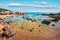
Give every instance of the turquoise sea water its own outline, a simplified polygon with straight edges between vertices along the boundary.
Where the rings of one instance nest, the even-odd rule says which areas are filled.
[[[51,13],[52,14],[56,14],[60,12],[27,12],[27,14],[50,14]]]

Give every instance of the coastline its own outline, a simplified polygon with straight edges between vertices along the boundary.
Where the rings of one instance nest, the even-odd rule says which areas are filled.
[[[35,38],[39,40],[39,39],[43,39],[44,38],[44,39],[52,39],[55,37],[60,33],[59,30],[54,30],[60,28],[56,26],[56,29],[55,26],[52,26],[52,24],[51,25],[50,24],[51,22],[56,22],[57,24],[56,25],[58,24],[59,18],[58,21],[54,19],[53,21],[50,20],[50,19],[46,19],[47,17],[45,18],[45,15],[44,15],[44,18],[45,18],[44,20],[47,22],[43,24],[43,23],[41,23],[41,19],[38,18],[40,16],[40,14],[37,15],[36,13],[35,16],[32,13],[33,16],[36,17],[35,19],[31,19],[34,17],[30,16],[29,17],[27,15],[0,15],[0,18],[3,19],[3,21],[1,22],[3,25],[1,25],[1,29],[0,30],[2,30],[2,28],[4,27],[4,23],[8,23],[8,25],[10,25],[11,27],[17,31],[17,34],[15,36],[17,36],[17,39],[19,39],[20,38],[20,36],[22,36],[22,38],[24,37],[24,38],[31,39],[31,40],[35,40]],[[48,26],[46,23],[50,22]],[[14,38],[15,39],[15,37],[12,37],[11,39]],[[6,21],[4,21],[4,19],[6,19]],[[10,20],[10,21],[7,21],[7,20]],[[18,37],[18,35],[21,35]],[[22,22],[21,20],[23,20]],[[7,18],[7,19],[6,18]],[[12,19],[12,20],[11,20]],[[13,19],[14,19],[14,20]],[[24,20],[23,19],[24,19]],[[45,19],[46,19],[46,20]],[[0,20],[1,21],[1,20]],[[13,20],[13,21],[12,21]],[[6,22],[7,21],[7,22]],[[55,24],[54,25],[55,25]],[[49,26],[50,25],[50,26]],[[54,28],[54,29],[53,28]],[[41,37],[41,38],[40,38]],[[22,39],[21,40],[22,40]]]

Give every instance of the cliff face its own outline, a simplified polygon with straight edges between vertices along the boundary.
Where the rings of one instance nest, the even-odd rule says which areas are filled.
[[[10,11],[10,10],[2,8],[0,8],[0,13],[3,9],[3,11]]]

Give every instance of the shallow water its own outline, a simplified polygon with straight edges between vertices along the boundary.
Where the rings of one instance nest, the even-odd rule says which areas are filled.
[[[46,14],[42,12],[29,12],[26,15],[20,15],[20,16],[14,18],[14,17],[7,17],[5,20],[7,21],[11,21],[12,20],[12,21],[24,21],[26,19],[38,20],[39,19],[40,21],[46,19],[50,18],[48,16],[44,16],[40,14]],[[24,18],[22,18],[24,16]],[[24,18],[26,18],[24,19]]]

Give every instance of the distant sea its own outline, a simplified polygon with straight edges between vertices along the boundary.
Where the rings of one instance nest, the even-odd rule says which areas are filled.
[[[56,12],[27,12],[27,14],[35,15],[36,14],[48,14],[53,13],[51,14],[56,14]]]

